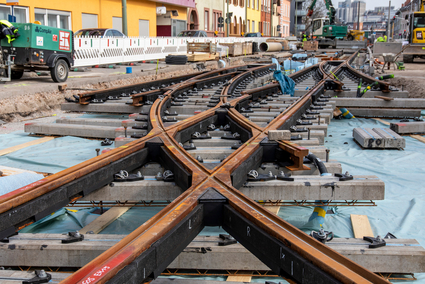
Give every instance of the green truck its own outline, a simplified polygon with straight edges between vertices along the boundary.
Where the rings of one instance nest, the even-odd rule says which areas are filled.
[[[20,36],[9,44],[6,38],[0,41],[0,72],[7,76],[9,72],[12,79],[20,79],[25,70],[33,71],[44,70],[49,70],[51,74],[51,78],[56,82],[62,82],[67,81],[69,70],[73,64],[73,32],[69,30],[29,23],[12,23],[18,29]]]

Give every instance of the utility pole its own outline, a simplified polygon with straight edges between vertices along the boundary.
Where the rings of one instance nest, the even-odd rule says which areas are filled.
[[[127,36],[128,36],[127,23],[127,0],[122,0],[122,32]]]
[[[246,36],[246,33],[248,33],[248,19],[247,15],[248,7],[248,1],[252,1],[250,0],[246,0],[245,3],[245,27],[244,32]]]
[[[389,2],[388,18],[387,25],[387,40],[389,40],[390,32],[390,16],[391,4],[391,0]]]
[[[295,21],[294,34],[296,38],[297,36],[297,1],[299,0],[295,0]]]
[[[273,23],[273,15],[274,9],[273,0],[270,0],[271,4],[270,22],[270,34],[273,38],[273,30],[274,32]]]
[[[230,23],[229,25],[230,20],[229,11],[229,1],[231,0],[227,0],[227,11],[226,16],[227,30],[226,35],[227,33],[227,37],[229,37],[229,27]]]
[[[357,30],[360,31],[360,1],[358,1],[357,10],[358,17],[357,26]]]

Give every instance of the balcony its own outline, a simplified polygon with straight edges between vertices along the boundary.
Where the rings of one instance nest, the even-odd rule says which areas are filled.
[[[298,16],[306,16],[307,12],[306,10],[298,10],[296,11],[297,15]]]
[[[305,24],[298,24],[297,27],[297,31],[300,31],[305,30]]]
[[[169,4],[182,7],[191,8],[195,8],[195,0],[151,0],[151,1],[164,4]]]

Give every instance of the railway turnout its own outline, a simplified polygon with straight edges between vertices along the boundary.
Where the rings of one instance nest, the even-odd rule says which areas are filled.
[[[306,234],[266,209],[254,200],[321,200],[326,203],[335,200],[375,200],[384,198],[384,184],[373,177],[369,177],[374,184],[368,189],[354,193],[350,189],[365,181],[329,165],[329,175],[316,177],[308,193],[303,175],[319,172],[316,162],[306,159],[312,153],[328,163],[327,152],[321,144],[335,105],[326,94],[326,90],[346,91],[360,76],[365,84],[372,84],[384,92],[392,91],[388,84],[358,72],[349,66],[358,54],[354,53],[349,59],[314,65],[291,75],[299,89],[307,89],[304,95],[292,97],[281,92],[278,83],[268,83],[256,88],[252,87],[271,78],[276,65],[251,65],[239,66],[101,91],[85,93],[71,100],[67,108],[78,109],[117,105],[122,98],[128,101],[122,108],[137,109],[138,114],[132,116],[115,135],[131,136],[132,141],[84,162],[5,195],[0,199],[0,238],[8,238],[20,229],[71,203],[75,204],[97,194],[108,196],[113,200],[121,194],[116,188],[133,187],[133,197],[124,192],[122,200],[173,200],[157,214],[60,283],[141,283],[157,278],[206,226],[220,226],[278,275],[298,283],[390,283],[381,277]],[[281,130],[287,139],[270,140],[270,133]],[[274,190],[285,187],[289,190],[276,197]],[[128,176],[116,175],[123,170],[129,172]],[[132,179],[140,179],[132,184],[124,181]],[[337,193],[330,183],[341,188]],[[131,174],[144,166],[140,174]],[[165,199],[161,193],[170,195]]]

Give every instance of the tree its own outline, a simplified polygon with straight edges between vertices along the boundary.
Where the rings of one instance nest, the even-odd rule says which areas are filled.
[[[303,22],[306,26],[305,31],[310,31],[308,32],[312,33],[311,30],[312,20],[314,19],[327,17],[327,11],[324,1],[318,0],[317,0],[315,5],[313,8],[313,13],[311,17],[307,17],[307,16],[303,18]],[[303,3],[303,7],[307,13],[309,11],[308,10],[314,0],[307,0],[307,1]]]

